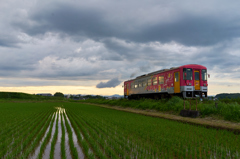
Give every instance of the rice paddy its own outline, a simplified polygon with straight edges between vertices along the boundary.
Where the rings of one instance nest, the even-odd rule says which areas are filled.
[[[191,158],[240,158],[240,136],[228,131],[213,129],[181,123],[174,121],[125,112],[99,107],[91,105],[66,102],[62,103],[47,102],[31,103],[21,103],[1,102],[0,107],[0,158],[28,158],[32,159],[41,158],[102,158],[100,159],[119,158],[127,159],[136,158]]]

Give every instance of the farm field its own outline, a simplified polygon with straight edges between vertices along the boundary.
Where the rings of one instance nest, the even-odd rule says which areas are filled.
[[[225,130],[219,130],[190,125],[173,121],[109,109],[91,105],[67,102],[50,102],[26,103],[0,102],[0,158],[105,158],[103,159],[112,158],[176,158],[240,158],[240,136]]]

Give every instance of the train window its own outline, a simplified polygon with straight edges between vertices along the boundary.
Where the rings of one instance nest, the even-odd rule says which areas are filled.
[[[192,69],[190,68],[183,68],[183,80],[192,80]]]
[[[148,79],[147,81],[147,85],[150,86],[152,85],[151,79]]]
[[[135,82],[135,86],[133,87],[138,88],[138,82]]]
[[[134,83],[132,81],[131,86],[131,88],[134,88]]]
[[[147,82],[145,81],[143,81],[143,86],[144,88],[147,84]]]
[[[207,81],[207,71],[208,70],[204,69],[202,71],[202,79],[203,81]]]
[[[127,85],[127,90],[129,87],[129,82]]]
[[[139,82],[138,87],[142,87],[142,82]]]
[[[127,87],[125,83],[124,87],[126,90]]]
[[[157,77],[154,77],[153,80],[153,85],[157,85]]]
[[[194,72],[195,80],[199,80],[199,72]]]
[[[159,79],[159,84],[164,84],[164,76],[160,76],[158,77]]]
[[[179,80],[179,73],[177,71],[175,74],[175,82],[178,82]]]

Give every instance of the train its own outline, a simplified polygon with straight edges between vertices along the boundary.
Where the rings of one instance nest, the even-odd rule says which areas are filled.
[[[173,96],[179,96],[185,98],[191,98],[198,97],[203,98],[207,97],[208,88],[208,84],[207,80],[208,76],[206,67],[198,64],[188,64],[181,66],[177,67],[173,67],[169,69],[164,69],[153,72],[139,76],[134,79],[131,79],[127,81],[124,81],[124,98],[132,99],[149,98],[158,99],[165,98]]]

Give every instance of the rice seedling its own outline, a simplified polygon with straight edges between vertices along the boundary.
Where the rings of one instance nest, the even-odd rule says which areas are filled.
[[[57,125],[59,118],[59,117],[56,113],[57,117],[55,128],[55,131],[52,142],[51,143],[50,158],[51,159],[55,158],[54,157],[54,150],[57,139],[58,133],[58,123]]]
[[[207,129],[200,126],[196,126],[160,119],[129,113],[106,109],[88,105],[76,105],[73,104],[66,106],[70,121],[75,121],[80,129],[80,131],[84,133],[84,128],[88,135],[84,138],[88,139],[88,136],[95,140],[95,144],[99,142],[101,146],[104,145],[103,149],[106,154],[111,157],[110,149],[120,156],[136,157],[139,156],[158,158],[165,156],[170,157],[201,157],[205,154],[208,155],[206,152],[210,153],[214,157],[225,157],[223,152],[231,151],[228,155],[234,156],[238,153],[239,145],[236,145],[234,140],[240,141],[239,136],[223,130]],[[117,151],[120,146],[125,153]],[[104,138],[106,144],[101,143],[101,138]],[[117,125],[117,133],[115,133],[114,129]],[[96,147],[89,142],[92,148]],[[103,121],[101,126],[99,121]],[[221,136],[221,138],[216,138],[216,136]],[[228,150],[223,148],[228,146]],[[93,149],[95,154],[98,152]],[[120,141],[124,141],[122,145]],[[231,142],[235,144],[229,144]]]
[[[61,155],[62,159],[66,159],[65,146],[65,128],[63,124],[63,118],[62,120],[63,117],[61,113],[61,126],[62,130],[61,145]]]
[[[57,114],[54,114],[54,116],[51,122],[49,131],[48,132],[45,139],[44,140],[40,148],[40,151],[38,155],[38,158],[42,158],[42,156],[44,152],[45,148],[47,145],[47,144],[51,137],[52,129],[54,121],[55,115]]]
[[[72,153],[71,153],[73,158],[78,158],[78,153],[76,147],[74,146],[73,137],[72,133],[73,133],[71,128],[66,117],[65,112],[63,115],[65,120],[65,124],[67,129],[69,139],[69,143],[70,147]]]
[[[51,103],[25,103],[21,105],[23,110],[19,109],[19,106],[13,106],[17,103],[6,103],[2,106],[4,113],[0,112],[0,121],[4,122],[6,119],[10,119],[5,123],[0,123],[0,158],[55,158],[54,153],[58,134],[61,134],[61,143],[59,143],[59,150],[61,147],[61,158],[99,158],[103,159],[112,158],[189,158],[240,158],[240,137],[232,132],[224,130],[211,129],[200,126],[196,126],[163,119],[150,117],[137,114],[129,113],[90,105],[75,103],[61,103],[61,106],[65,108],[56,108],[60,103]],[[50,153],[45,153],[47,148]],[[56,114],[61,111],[60,115]],[[8,105],[11,109],[6,107]]]

